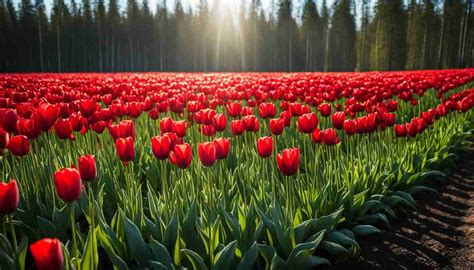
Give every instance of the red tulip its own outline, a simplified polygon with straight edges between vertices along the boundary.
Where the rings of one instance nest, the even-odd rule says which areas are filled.
[[[156,136],[151,139],[152,147],[152,151],[154,155],[157,159],[163,160],[168,158],[171,148],[172,144],[171,140],[169,136],[164,135],[162,136]]]
[[[347,119],[349,120],[345,120],[343,124],[343,128],[346,134],[350,135],[354,135],[357,131],[357,129],[356,122],[353,120]]]
[[[233,134],[237,136],[243,134],[244,130],[245,132],[245,127],[243,121],[241,120],[233,120],[231,123],[231,130]]]
[[[318,106],[318,109],[321,115],[324,116],[329,116],[331,113],[331,105],[328,103],[323,103]]]
[[[321,140],[320,131],[317,127],[312,133],[311,136],[311,140],[315,143],[321,143]]]
[[[301,115],[297,120],[297,126],[299,131],[303,133],[311,133],[317,127],[318,121],[318,120],[315,114],[313,113],[308,113]]]
[[[390,127],[394,125],[395,123],[395,114],[391,113],[384,112],[383,115],[383,122],[385,126]]]
[[[187,168],[190,164],[192,159],[192,151],[190,145],[186,143],[182,144],[179,144],[175,145],[174,149],[170,153],[169,159],[171,163],[176,165],[180,168],[183,169]]]
[[[96,179],[96,162],[94,156],[93,156],[89,154],[86,155],[78,158],[78,165],[80,173],[81,179],[86,182],[90,182]]]
[[[109,132],[112,137],[115,141],[120,138],[125,138],[130,137],[135,138],[135,130],[133,121],[129,120],[124,120],[117,124],[110,124],[109,127]]]
[[[131,102],[129,103],[130,109],[130,117],[135,118],[139,117],[143,110],[143,106],[142,103],[138,102]]]
[[[395,126],[395,133],[397,137],[404,137],[408,134],[407,133],[406,125],[403,124],[399,124]]]
[[[33,139],[37,138],[40,134],[41,131],[39,127],[37,127],[36,121],[34,117],[30,118],[32,119],[19,119],[17,123],[17,127],[19,135],[24,135],[28,137],[29,139]]]
[[[118,156],[119,156],[120,160],[126,164],[130,161],[135,157],[135,153],[134,142],[132,137],[129,137],[125,138],[118,138],[115,144]]]
[[[199,158],[204,166],[210,167],[211,166],[215,163],[217,158],[216,155],[216,148],[214,143],[212,142],[203,142],[205,143],[200,143],[198,146],[198,150]]]
[[[62,118],[58,120],[54,126],[54,130],[55,130],[57,136],[61,139],[69,139],[72,134],[72,126],[69,120],[67,119],[62,119]]]
[[[300,156],[300,149],[298,148],[287,148],[289,149],[284,149],[281,154],[277,154],[276,156],[277,166],[280,171],[283,175],[288,176],[294,175],[298,171]]]
[[[19,200],[19,192],[16,180],[12,179],[9,183],[6,183],[0,182],[0,214],[4,215],[11,214],[18,208]]]
[[[322,143],[326,145],[334,145],[339,143],[340,142],[340,138],[338,137],[336,132],[335,129],[331,128],[328,128],[328,129],[321,131],[321,133],[320,134]]]
[[[157,109],[155,108],[152,109],[148,111],[148,115],[151,119],[155,120],[159,118],[159,113]]]
[[[249,116],[245,116],[242,118],[244,126],[246,131],[253,132],[258,132],[260,125],[260,123],[257,117],[253,115],[247,115]]]
[[[69,203],[75,201],[79,199],[81,194],[81,177],[80,173],[77,169],[73,168],[64,168],[54,173],[54,182],[58,196],[64,201]]]
[[[81,131],[81,130],[83,126],[83,118],[80,114],[74,113],[72,113],[69,118],[70,121],[72,126],[73,130],[77,132]]]
[[[226,159],[230,151],[231,140],[228,138],[216,138],[215,140],[214,138],[214,143],[216,150],[216,158],[220,160],[221,159]]]
[[[269,121],[269,124],[270,130],[272,134],[277,136],[282,134],[284,130],[285,125],[285,121],[281,118],[274,118]]]
[[[270,118],[275,116],[276,114],[276,108],[274,104],[272,103],[261,103],[258,108],[259,108],[259,112],[261,117],[264,119]]]
[[[79,103],[79,108],[82,116],[86,118],[88,118],[92,116],[96,110],[97,108],[97,104],[94,100],[88,99],[84,100],[81,100]]]
[[[273,138],[268,136],[269,137],[262,137],[257,140],[257,145],[256,143],[257,149],[257,151],[260,157],[265,158],[266,158],[272,155],[274,147],[273,142]]]
[[[9,133],[8,133],[4,130],[1,127],[0,130],[0,152],[3,149],[7,148],[9,143]]]
[[[345,119],[345,113],[343,112],[335,112],[331,117],[333,127],[337,129],[342,129]]]
[[[8,148],[9,150],[13,155],[21,157],[28,154],[30,149],[29,148],[29,142],[27,137],[23,135],[15,135],[17,136],[12,136],[9,141]]]
[[[253,115],[253,107],[252,107],[246,106],[248,107],[243,107],[242,109],[241,116],[244,116]]]
[[[196,123],[201,124],[207,125],[211,125],[213,121],[213,119],[216,114],[215,110],[211,109],[205,109],[197,112],[194,115]]]
[[[226,106],[227,114],[228,112],[229,116],[234,117],[240,116],[242,109],[242,107],[240,103],[235,103],[229,102]]]
[[[173,121],[170,117],[166,117],[160,120],[160,122],[159,127],[160,125],[160,130],[161,134],[168,133],[168,132],[172,132],[173,126]]]
[[[107,123],[104,121],[99,121],[95,123],[90,125],[91,130],[95,131],[98,134],[102,134],[106,127],[107,127]]]
[[[30,250],[35,262],[36,266],[38,270],[60,270],[64,269],[64,261],[62,249],[60,241],[57,239],[44,238],[30,245]]]
[[[172,130],[177,136],[181,138],[185,136],[186,132],[186,121],[184,120],[180,121],[172,121]]]
[[[19,118],[16,111],[11,109],[0,109],[0,128],[4,127],[3,128],[5,131],[13,133],[17,131],[17,122]]]
[[[215,135],[216,131],[216,130],[213,125],[206,125],[204,124],[200,126],[199,127],[200,132],[206,136],[210,137],[211,136]]]
[[[227,119],[225,115],[226,114],[216,114],[213,119],[213,124],[216,131],[221,132],[225,130],[227,125]]]
[[[47,131],[53,126],[56,121],[58,117],[59,112],[58,108],[54,105],[53,105],[46,103],[41,103],[38,107],[37,111],[38,115],[39,125],[43,131]]]

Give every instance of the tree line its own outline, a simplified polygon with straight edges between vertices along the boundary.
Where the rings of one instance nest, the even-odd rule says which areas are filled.
[[[180,0],[176,0],[174,6],[168,6],[166,0],[159,0],[155,12],[151,11],[148,0],[128,0],[123,9],[116,0],[109,0],[107,4],[102,0],[83,0],[79,3],[74,0],[55,0],[51,10],[48,14],[41,0],[22,0],[17,6],[10,0],[0,0],[0,72],[22,72],[45,71],[51,72],[106,71],[328,71],[428,69],[472,67],[474,60],[474,21],[471,17],[472,0],[337,0],[329,7],[325,1],[318,7],[314,0],[307,0],[296,3],[289,0],[272,1],[270,10],[264,11],[259,0],[242,0],[238,11],[221,1],[200,0],[197,8],[185,10]]]

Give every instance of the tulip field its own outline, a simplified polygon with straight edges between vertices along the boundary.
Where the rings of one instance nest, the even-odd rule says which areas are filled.
[[[431,181],[454,171],[458,154],[468,146],[474,124],[474,69],[457,70],[351,73],[141,73],[0,74],[0,269],[311,269],[358,256],[360,239],[384,233],[398,216],[416,208],[416,198],[434,190]]]

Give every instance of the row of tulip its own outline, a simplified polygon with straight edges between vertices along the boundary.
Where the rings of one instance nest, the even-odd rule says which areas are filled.
[[[153,268],[236,269],[263,268],[286,269],[290,267],[310,268],[358,250],[357,238],[378,232],[404,207],[416,207],[412,194],[431,189],[423,185],[425,178],[444,176],[440,171],[451,163],[470,135],[474,90],[469,89],[474,70],[461,70],[379,73],[285,74],[126,74],[0,75],[0,121],[1,179],[12,179],[0,184],[0,214],[4,217],[0,238],[0,267],[25,269],[34,264],[40,269]]]

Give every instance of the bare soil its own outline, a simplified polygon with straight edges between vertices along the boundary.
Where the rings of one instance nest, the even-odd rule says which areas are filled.
[[[423,193],[415,197],[418,202],[418,210],[407,215],[400,220],[393,222],[391,229],[379,235],[369,237],[361,241],[361,253],[357,259],[345,261],[333,265],[330,269],[474,269],[474,148],[470,148],[466,154],[462,155],[455,173],[441,183],[437,183],[434,188],[438,190],[438,194]]]

